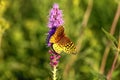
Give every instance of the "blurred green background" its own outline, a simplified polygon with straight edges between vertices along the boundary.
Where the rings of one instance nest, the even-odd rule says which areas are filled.
[[[66,35],[75,43],[78,48],[79,52],[78,51],[77,55],[73,55],[61,54],[62,57],[61,57],[57,73],[58,80],[106,80],[106,76],[112,65],[114,57],[114,55],[116,51],[112,49],[112,44],[111,46],[107,61],[105,68],[104,74],[100,74],[100,68],[103,55],[105,48],[107,45],[108,39],[104,33],[101,29],[102,28],[109,32],[117,9],[118,4],[118,0],[0,0],[0,55],[0,80],[52,80],[52,73],[51,71],[52,69],[48,62],[50,62],[49,57],[50,56],[48,52],[49,48],[46,45],[46,34],[49,30],[47,26],[49,14],[49,12],[52,7],[53,3],[58,3],[60,7],[61,10],[63,10],[63,14],[65,30]],[[112,80],[119,80],[120,78],[120,55],[117,62],[117,66],[113,73],[112,78]],[[118,33],[120,30],[120,18],[116,26],[116,30],[114,34],[115,37],[118,41]],[[88,18],[88,23],[86,24],[83,23],[85,18],[84,16],[86,13],[87,8],[88,9],[88,13],[91,8],[91,12]]]

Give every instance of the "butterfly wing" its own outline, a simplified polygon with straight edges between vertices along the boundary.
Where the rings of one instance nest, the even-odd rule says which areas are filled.
[[[53,47],[54,51],[60,54],[62,51],[69,54],[75,54],[76,52],[76,48],[73,42],[71,42],[69,38],[65,36],[61,38],[58,43],[54,43],[52,47]]]
[[[49,42],[52,43],[57,43],[64,35],[64,30],[63,26],[59,26],[59,28],[58,26],[55,32],[51,37]]]
[[[53,50],[57,53],[60,54],[63,50],[62,46],[60,44],[56,43],[55,42],[52,46]]]
[[[62,51],[69,54],[71,53],[75,53],[76,52],[76,48],[74,44],[73,45],[73,41],[72,43],[69,38],[65,36],[64,31],[64,30],[63,26],[59,26],[59,28],[58,26],[55,32],[51,37],[49,42],[53,44],[52,47],[54,51],[60,54]]]
[[[68,41],[66,41],[64,45],[63,46],[63,50],[65,53],[72,54],[76,54],[76,47],[72,41],[70,41],[71,40],[67,37],[64,37],[65,40],[68,40]]]

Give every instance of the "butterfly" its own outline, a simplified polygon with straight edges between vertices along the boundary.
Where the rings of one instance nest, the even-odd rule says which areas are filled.
[[[70,54],[75,54],[76,52],[76,48],[73,42],[65,35],[64,31],[64,27],[62,26],[60,26],[56,28],[55,32],[50,38],[49,42],[52,43],[52,48],[56,53],[61,54],[59,53],[64,52]]]

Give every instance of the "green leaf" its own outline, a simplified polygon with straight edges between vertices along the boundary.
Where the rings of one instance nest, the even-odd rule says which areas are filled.
[[[111,40],[115,47],[116,49],[117,47],[118,42],[115,38],[115,37],[108,32],[103,28],[102,29],[102,30],[105,34],[109,40]]]

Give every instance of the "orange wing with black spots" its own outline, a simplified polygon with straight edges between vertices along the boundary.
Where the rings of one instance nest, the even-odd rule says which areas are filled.
[[[65,36],[64,31],[64,30],[63,26],[59,26],[59,28],[58,26],[55,32],[51,37],[50,39],[50,43],[53,43],[52,47],[55,52],[59,54],[62,52],[64,52],[70,54],[76,53],[76,48],[74,44],[69,38]]]

